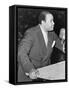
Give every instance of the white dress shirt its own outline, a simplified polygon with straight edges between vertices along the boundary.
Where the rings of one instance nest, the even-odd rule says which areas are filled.
[[[48,42],[48,32],[44,31],[44,30],[41,25],[39,25],[41,29],[41,31],[43,35],[43,37],[47,48]]]

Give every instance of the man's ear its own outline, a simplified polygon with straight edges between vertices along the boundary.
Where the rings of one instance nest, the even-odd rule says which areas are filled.
[[[44,21],[42,19],[41,24],[44,24]]]

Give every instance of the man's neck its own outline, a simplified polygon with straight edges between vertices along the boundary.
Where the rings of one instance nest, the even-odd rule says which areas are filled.
[[[48,31],[44,29],[43,25],[39,24],[40,27],[43,32],[48,33]]]
[[[40,25],[41,31],[43,35],[46,46],[47,46],[48,42],[48,32],[44,30],[45,29],[41,26],[43,25]]]

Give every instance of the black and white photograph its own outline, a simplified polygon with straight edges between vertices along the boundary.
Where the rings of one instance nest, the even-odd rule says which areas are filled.
[[[61,82],[67,82],[67,8],[53,7],[46,7],[34,6],[18,5],[14,5],[9,7],[9,82],[13,84],[31,84],[44,83]]]

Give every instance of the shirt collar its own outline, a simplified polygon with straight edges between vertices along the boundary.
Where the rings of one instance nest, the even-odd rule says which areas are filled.
[[[46,33],[47,35],[47,33],[39,23],[40,28],[42,32],[42,33]]]

